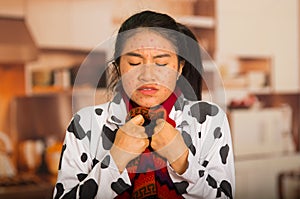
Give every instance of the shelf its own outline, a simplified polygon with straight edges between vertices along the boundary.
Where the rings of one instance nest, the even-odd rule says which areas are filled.
[[[39,59],[26,65],[27,73],[26,71],[27,94],[32,94],[51,93],[68,91],[74,86],[75,82],[78,72],[80,72],[80,77],[76,83],[77,86],[89,85],[93,87],[102,87],[106,85],[106,76],[104,73],[99,81],[99,77],[95,76],[95,74],[101,74],[102,69],[105,65],[106,53],[103,51],[94,51],[93,53],[89,53],[89,51],[80,50],[60,49],[42,49],[40,54]],[[94,85],[98,82],[98,85]]]
[[[215,21],[213,17],[199,16],[179,16],[181,17],[177,17],[177,21],[179,21],[181,23],[194,28],[205,28],[210,29],[215,28]]]

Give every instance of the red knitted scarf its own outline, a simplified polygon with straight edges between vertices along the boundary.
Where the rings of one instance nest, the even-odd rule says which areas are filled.
[[[175,187],[169,175],[167,168],[167,163],[166,159],[162,157],[152,150],[150,144],[143,153],[139,156],[130,162],[126,167],[131,181],[132,186],[120,195],[115,198],[120,199],[128,198],[141,199],[146,199],[159,198],[163,199],[172,198],[172,199],[183,198],[178,192]],[[169,114],[172,108],[181,92],[178,88],[170,96],[167,100],[160,105],[149,109],[149,108],[138,107],[135,103],[128,99],[128,98],[123,91],[123,98],[128,106],[127,105],[128,113],[127,120],[139,114],[143,114],[145,121],[143,125],[144,126],[148,135],[151,143],[151,137],[153,133],[153,129],[155,126],[156,119],[163,118],[169,123],[175,127],[175,122],[169,118]]]

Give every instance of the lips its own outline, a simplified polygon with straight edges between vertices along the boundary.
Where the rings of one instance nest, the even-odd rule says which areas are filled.
[[[146,85],[139,87],[137,90],[141,93],[145,95],[152,95],[156,93],[159,89],[155,86],[151,85]]]

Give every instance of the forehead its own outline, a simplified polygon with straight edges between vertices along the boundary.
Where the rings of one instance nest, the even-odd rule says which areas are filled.
[[[174,53],[176,53],[176,49],[174,45],[167,39],[158,33],[152,31],[142,30],[144,31],[139,31],[134,34],[127,39],[124,45],[123,52],[123,54],[129,52],[146,49],[153,49],[161,51],[166,51]]]

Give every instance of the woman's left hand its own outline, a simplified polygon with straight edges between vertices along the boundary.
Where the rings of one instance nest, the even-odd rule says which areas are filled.
[[[156,124],[150,145],[151,145],[152,149],[160,155],[168,160],[172,167],[177,173],[182,174],[187,169],[188,165],[187,156],[188,158],[188,149],[179,131],[174,128],[171,124],[162,119],[157,119]]]

